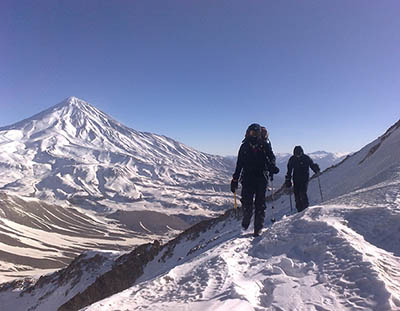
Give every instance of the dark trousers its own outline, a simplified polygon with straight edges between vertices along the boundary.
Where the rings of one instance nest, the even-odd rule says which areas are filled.
[[[241,193],[242,197],[241,199],[243,211],[242,228],[247,229],[250,223],[253,213],[253,209],[255,210],[254,225],[254,231],[256,232],[260,231],[263,227],[265,215],[265,196],[266,192],[267,182],[266,178],[262,176],[263,177],[256,178],[242,182],[242,191]]]
[[[293,189],[297,211],[300,212],[307,208],[309,206],[308,195],[307,197],[308,182],[300,182],[302,183],[296,182],[298,183],[294,183],[294,185]]]

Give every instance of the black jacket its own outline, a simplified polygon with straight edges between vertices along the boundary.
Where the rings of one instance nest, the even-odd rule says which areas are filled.
[[[287,171],[286,178],[287,180],[292,178],[292,171],[293,173],[293,181],[295,184],[304,183],[308,182],[309,178],[309,168],[311,168],[316,174],[319,170],[319,168],[308,155],[303,154],[299,157],[295,156],[291,156],[288,162],[287,167]]]
[[[249,140],[245,140],[240,147],[238,154],[237,162],[235,171],[232,177],[237,180],[241,177],[242,178],[242,182],[256,177],[265,176],[266,172],[274,165],[272,160],[275,160],[275,156],[272,151],[271,144],[260,140],[253,144]]]

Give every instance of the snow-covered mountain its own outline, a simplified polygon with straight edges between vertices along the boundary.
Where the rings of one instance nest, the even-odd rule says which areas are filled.
[[[115,254],[90,253],[79,258],[70,267],[30,283],[17,282],[4,284],[0,290],[0,301],[2,306],[16,310],[80,310],[90,311],[113,310],[155,310],[159,311],[194,310],[245,310],[374,310],[378,311],[400,310],[400,159],[400,120],[382,136],[333,167],[323,172],[319,179],[324,199],[321,203],[318,178],[314,177],[310,182],[309,193],[312,206],[301,213],[291,215],[289,194],[281,190],[276,194],[276,201],[268,203],[275,206],[274,215],[278,220],[273,224],[269,222],[270,207],[261,237],[252,239],[252,226],[244,233],[232,209],[216,219],[205,220],[188,229],[164,245],[157,242],[143,245],[117,259]],[[91,271],[97,277],[96,281],[89,277]],[[104,263],[103,271],[100,263]]]
[[[122,250],[156,239],[167,239],[199,220],[219,214],[231,204],[228,185],[233,167],[232,162],[222,157],[202,153],[164,136],[136,131],[121,124],[86,102],[72,97],[32,117],[12,125],[0,128],[0,282],[20,276],[25,276],[64,267],[76,256],[85,250],[92,249]]]
[[[0,128],[0,190],[13,194],[38,198],[47,202],[73,205],[98,211],[107,211],[113,208],[132,210],[148,209],[170,214],[203,215],[213,215],[226,207],[228,186],[227,182],[233,169],[231,162],[222,157],[199,152],[165,136],[135,131],[121,124],[89,104],[75,97],[71,97],[61,103],[32,117],[7,127]]]

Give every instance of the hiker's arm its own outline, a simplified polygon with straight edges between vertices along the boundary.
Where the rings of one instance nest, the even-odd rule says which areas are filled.
[[[243,145],[242,145],[239,150],[237,160],[235,172],[234,171],[233,178],[235,180],[239,180],[240,175],[243,168],[243,158],[244,154],[243,149]]]

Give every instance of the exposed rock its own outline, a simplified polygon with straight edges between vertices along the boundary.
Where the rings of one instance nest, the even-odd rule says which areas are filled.
[[[152,244],[145,244],[137,247],[132,252],[125,256],[116,263],[112,270],[109,271],[96,279],[97,280],[84,291],[76,295],[57,310],[61,311],[78,310],[93,303],[132,286],[136,279],[143,274],[143,270],[146,264],[156,256],[160,250],[161,245],[157,240]]]
[[[137,247],[131,252],[120,257],[116,260],[115,264],[111,270],[97,278],[95,282],[84,291],[76,295],[57,310],[62,311],[71,311],[78,310],[93,303],[133,286],[135,282],[143,273],[146,265],[162,253],[160,260],[164,262],[168,257],[172,256],[174,250],[177,245],[184,240],[193,240],[197,238],[201,232],[205,232],[218,223],[225,220],[233,215],[234,210],[229,210],[219,217],[202,221],[183,232],[174,239],[162,246],[157,240],[151,244],[145,244]],[[186,256],[190,255],[198,249],[191,249]],[[200,245],[195,247],[201,248],[205,246]]]

